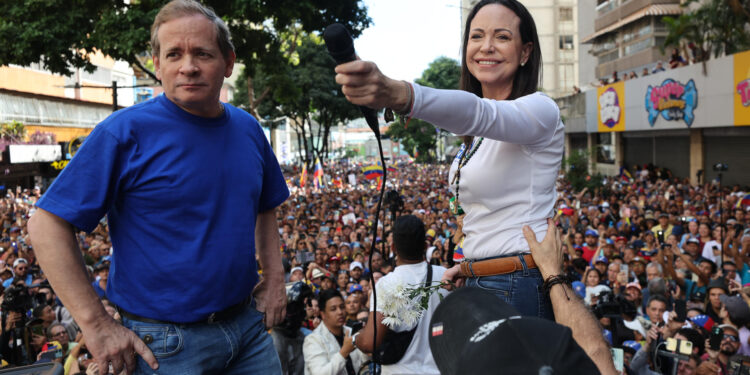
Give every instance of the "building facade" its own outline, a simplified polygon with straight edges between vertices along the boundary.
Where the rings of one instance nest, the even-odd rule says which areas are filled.
[[[669,169],[675,177],[690,178],[691,184],[715,180],[722,173],[722,183],[731,184],[750,185],[750,92],[750,50],[734,55],[708,60],[705,75],[702,64],[689,65],[603,86],[557,100],[566,124],[566,153],[579,149],[589,150],[591,171],[616,176],[622,166],[632,172],[637,168],[649,164]],[[713,167],[719,163],[728,165],[728,171],[717,171]]]

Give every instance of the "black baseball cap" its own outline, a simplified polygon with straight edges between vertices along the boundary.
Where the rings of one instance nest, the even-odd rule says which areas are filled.
[[[572,331],[568,328],[546,319],[522,316],[514,307],[506,303],[496,296],[480,288],[465,287],[457,290],[445,298],[436,309],[430,322],[430,347],[437,365],[442,375],[470,374],[599,374],[599,370],[572,337]]]

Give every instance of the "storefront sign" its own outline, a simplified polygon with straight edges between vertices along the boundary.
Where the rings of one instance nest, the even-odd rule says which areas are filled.
[[[750,126],[750,51],[734,54],[734,108],[735,120],[734,124],[737,126]]]
[[[625,107],[624,82],[618,82],[611,85],[598,88],[598,132],[625,131]]]
[[[672,121],[683,120],[690,128],[695,118],[694,112],[697,106],[698,96],[694,80],[690,79],[686,85],[672,79],[665,79],[660,86],[648,86],[645,97],[645,106],[648,113],[648,118],[649,124],[653,127],[660,114],[665,120]]]
[[[9,145],[8,147],[10,159],[10,163],[14,164],[21,163],[44,162],[50,162],[60,160],[62,156],[61,145]]]

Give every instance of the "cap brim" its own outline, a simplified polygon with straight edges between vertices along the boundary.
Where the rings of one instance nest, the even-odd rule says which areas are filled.
[[[458,362],[462,347],[480,326],[489,322],[520,315],[514,307],[504,302],[500,298],[485,290],[473,287],[463,287],[448,295],[437,307],[431,319],[429,329],[429,342],[433,356],[441,374],[458,374]]]

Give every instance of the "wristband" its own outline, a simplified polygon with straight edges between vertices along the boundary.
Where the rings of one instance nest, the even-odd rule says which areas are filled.
[[[570,284],[569,278],[565,275],[561,274],[562,275],[551,275],[544,281],[543,286],[544,294],[549,295],[551,289],[554,285],[561,284]],[[563,290],[567,299],[570,300],[569,295],[568,297],[567,292],[564,287]]]
[[[356,340],[357,338],[360,333],[359,331],[353,335],[352,336],[352,343],[355,349],[360,349],[357,347]]]

